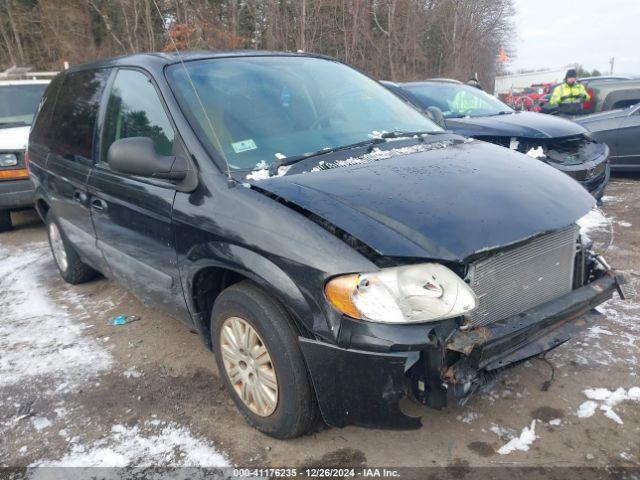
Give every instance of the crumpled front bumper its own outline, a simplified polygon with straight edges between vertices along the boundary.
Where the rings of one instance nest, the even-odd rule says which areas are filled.
[[[555,168],[565,173],[580,183],[596,200],[600,200],[609,181],[610,177],[610,166],[609,161],[610,149],[606,144],[599,142],[591,141],[586,143],[583,147],[570,154],[556,151],[551,148],[547,151],[548,163]],[[576,157],[582,162],[573,164],[574,163],[565,164],[563,161],[565,156]]]
[[[609,272],[602,277],[561,297],[530,310],[497,322],[468,331],[459,331],[446,343],[446,349],[462,354],[461,359],[447,369],[444,375],[446,381],[456,384],[472,382],[477,379],[479,371],[492,371],[540,354],[558,346],[568,340],[579,332],[592,325],[597,316],[589,314],[591,309],[611,298],[616,290],[624,297],[622,288],[626,281],[623,276],[613,272]]]
[[[445,407],[447,398],[467,396],[493,372],[555,348],[591,325],[598,316],[590,314],[593,308],[612,297],[617,290],[624,299],[625,277],[609,270],[602,277],[559,298],[510,318],[471,330],[453,329],[446,338],[434,339],[432,331],[424,336],[422,344],[407,345],[405,325],[397,325],[398,343],[386,340],[387,352],[364,350],[361,344],[359,349],[345,348],[301,337],[300,343],[323,417],[327,424],[338,427],[349,425],[403,429],[420,428],[421,422],[419,418],[407,416],[400,410],[399,401],[412,389],[412,381],[419,380],[424,391],[423,403],[436,407]],[[376,342],[372,350],[379,350],[380,343]]]

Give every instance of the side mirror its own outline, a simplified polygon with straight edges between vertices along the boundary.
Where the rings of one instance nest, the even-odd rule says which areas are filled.
[[[444,116],[442,112],[439,108],[434,106],[431,106],[426,109],[426,115],[433,121],[438,125],[446,129],[446,124]]]
[[[189,168],[187,160],[179,156],[165,156],[157,154],[153,141],[147,137],[131,137],[118,140],[110,145],[107,155],[107,162],[113,171],[142,177],[162,179],[177,181],[183,180],[187,175]]]

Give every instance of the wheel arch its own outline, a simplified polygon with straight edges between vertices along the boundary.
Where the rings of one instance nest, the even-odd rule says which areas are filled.
[[[188,269],[189,273],[183,276],[185,280],[185,296],[196,327],[208,347],[211,348],[210,317],[215,300],[224,289],[243,280],[249,280],[261,288],[285,308],[297,331],[302,335],[308,335],[312,329],[314,318],[322,314],[313,309],[309,301],[292,278],[271,261],[253,251],[237,246],[230,246],[229,249],[236,251],[230,256],[239,262],[225,262],[213,257],[205,257],[191,263]]]
[[[46,199],[41,196],[37,196],[35,200],[34,204],[36,211],[40,217],[43,222],[45,222],[47,214],[51,207],[49,203]]]

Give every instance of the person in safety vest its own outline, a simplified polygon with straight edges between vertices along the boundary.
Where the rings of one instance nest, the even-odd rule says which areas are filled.
[[[566,74],[564,83],[555,87],[549,102],[551,106],[558,107],[558,110],[563,113],[575,114],[579,112],[583,103],[587,102],[591,98],[583,85],[577,81],[577,74],[575,69],[569,69]]]

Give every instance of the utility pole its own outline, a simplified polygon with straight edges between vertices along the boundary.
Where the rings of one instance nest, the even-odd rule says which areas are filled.
[[[610,75],[614,74],[613,73],[615,58],[616,57],[612,57],[609,62],[610,66]]]

